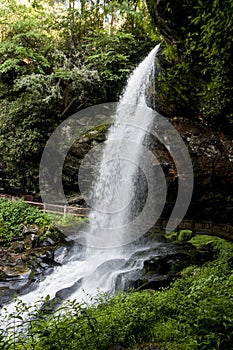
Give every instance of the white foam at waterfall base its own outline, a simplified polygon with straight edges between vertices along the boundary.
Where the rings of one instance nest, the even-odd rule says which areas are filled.
[[[38,300],[49,295],[52,300],[58,291],[71,286],[77,281],[82,280],[80,288],[69,295],[69,299],[88,300],[87,295],[95,295],[99,290],[113,292],[116,277],[132,253],[133,248],[129,245],[122,249],[122,247],[133,240],[132,232],[136,228],[129,226],[132,215],[135,187],[135,178],[142,151],[142,143],[153,122],[152,115],[146,105],[146,88],[154,68],[155,56],[160,46],[156,46],[130,76],[125,90],[118,104],[114,123],[110,128],[104,148],[98,177],[94,189],[92,199],[92,210],[89,217],[89,230],[86,234],[86,255],[85,260],[81,260],[78,252],[74,253],[73,258],[62,266],[55,268],[53,273],[47,276],[34,291],[20,297],[21,300],[27,304],[33,304]],[[7,312],[13,312],[14,308],[13,302],[6,307]],[[146,108],[149,113],[144,113]]]

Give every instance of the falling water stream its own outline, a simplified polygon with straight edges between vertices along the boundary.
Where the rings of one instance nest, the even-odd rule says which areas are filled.
[[[124,279],[119,279],[119,275],[123,275],[125,272],[134,271],[142,267],[143,259],[133,259],[134,253],[142,250],[146,251],[147,247],[134,243],[141,234],[137,235],[138,221],[134,226],[135,216],[134,212],[137,202],[137,183],[138,169],[146,140],[146,136],[153,124],[151,109],[147,107],[146,94],[149,82],[153,80],[156,68],[155,59],[159,48],[158,44],[139,65],[130,76],[125,90],[118,104],[113,125],[109,129],[106,142],[103,149],[99,172],[91,197],[92,209],[89,216],[88,232],[85,232],[86,242],[82,250],[74,246],[72,256],[43,280],[36,289],[20,297],[27,304],[32,304],[38,300],[49,295],[51,299],[56,298],[67,299],[88,300],[90,295],[96,295],[99,291],[112,292],[118,288],[125,288]]]

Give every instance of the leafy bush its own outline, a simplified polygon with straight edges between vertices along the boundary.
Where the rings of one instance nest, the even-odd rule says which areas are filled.
[[[79,217],[71,214],[63,215],[49,214],[49,216],[53,222],[56,222],[56,225],[61,226],[66,226],[64,227],[72,226],[76,226],[76,227],[82,223],[88,220],[86,217]]]
[[[31,206],[22,200],[19,200],[15,202],[10,200],[4,199],[0,199],[0,241],[8,240],[9,242],[17,238],[23,237],[22,231],[23,227],[23,224],[37,225],[41,228],[43,232],[49,232],[49,230],[52,226],[51,221],[48,215],[43,213],[37,208]]]
[[[0,23],[0,136],[0,156],[3,160],[4,172],[2,179],[2,187],[20,188],[24,192],[38,192],[39,165],[43,149],[50,135],[59,124],[69,116],[83,108],[100,103],[117,100],[129,73],[154,45],[149,32],[149,21],[147,12],[142,2],[116,1],[111,2],[95,1],[82,1],[78,7],[74,6],[74,1],[67,2],[67,6],[60,1],[29,1],[27,6],[15,0],[1,1],[0,10],[0,15],[3,19]],[[112,19],[112,24],[105,22],[110,15]]]
[[[199,115],[209,122],[218,127],[227,127],[228,132],[233,123],[232,94],[232,51],[232,27],[233,21],[232,0],[227,0],[223,3],[218,0],[199,1],[191,0],[170,1],[162,0],[158,1],[152,0],[146,0],[154,24],[162,34],[162,38],[165,48],[164,53],[167,61],[163,63],[158,85],[160,90],[158,104],[162,112],[169,116],[195,117]]]

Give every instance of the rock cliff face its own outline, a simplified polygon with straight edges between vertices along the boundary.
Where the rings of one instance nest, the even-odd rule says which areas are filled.
[[[204,125],[200,119],[193,120],[182,118],[174,118],[170,121],[180,134],[186,145],[193,163],[194,179],[194,188],[192,200],[187,215],[189,218],[193,218],[197,220],[213,220],[220,223],[228,223],[232,224],[233,210],[233,142],[231,137],[213,129],[209,125]],[[64,183],[68,194],[69,190],[78,191],[78,169],[82,159],[96,144],[105,140],[105,132],[101,130],[93,134],[85,135],[71,148],[64,166]],[[170,155],[164,146],[152,137],[150,141],[150,148],[155,154],[163,168],[164,173],[166,177],[168,190],[167,199],[167,203],[163,215],[168,216],[176,200],[177,192],[177,174],[175,165]],[[76,203],[80,204],[84,204],[83,198],[77,195]],[[90,176],[90,170],[87,166],[87,176]],[[71,202],[75,204],[75,197]]]
[[[200,220],[207,219],[211,219],[217,222],[227,222],[232,224],[233,210],[233,199],[232,195],[233,191],[233,142],[230,136],[214,130],[207,125],[203,125],[196,121],[192,121],[188,119],[180,119],[176,118],[171,121],[187,145],[193,164],[194,178],[194,188],[193,197],[188,215]]]

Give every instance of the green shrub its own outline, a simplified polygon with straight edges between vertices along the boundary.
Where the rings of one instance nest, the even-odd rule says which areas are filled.
[[[10,200],[4,199],[0,199],[0,241],[8,240],[9,242],[17,238],[23,237],[22,231],[23,227],[23,224],[37,225],[41,228],[43,232],[48,232],[52,226],[51,220],[47,214],[43,213],[37,208],[31,206],[22,200],[19,200],[15,202]]]
[[[72,226],[77,226],[88,220],[86,217],[79,217],[71,214],[63,215],[56,215],[49,214],[50,217],[53,222],[56,222],[56,225],[61,226],[67,227]]]

